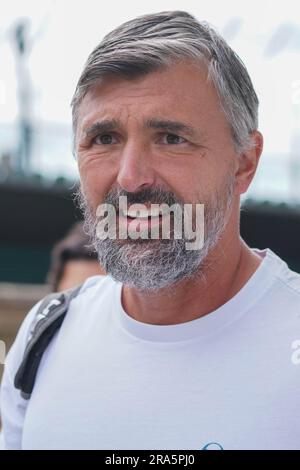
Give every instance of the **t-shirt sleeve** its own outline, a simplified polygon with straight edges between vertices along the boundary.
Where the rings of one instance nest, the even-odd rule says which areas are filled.
[[[22,398],[19,390],[14,387],[14,377],[22,361],[29,334],[31,330],[31,325],[35,317],[42,300],[41,300],[29,311],[20,328],[16,338],[5,360],[4,371],[1,384],[0,393],[0,412],[2,425],[2,429],[0,435],[0,450],[14,450],[21,449],[23,427],[28,401]]]

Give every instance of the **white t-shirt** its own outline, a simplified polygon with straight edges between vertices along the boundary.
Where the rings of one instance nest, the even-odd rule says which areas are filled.
[[[109,277],[97,276],[90,278],[73,301],[61,328],[43,356],[31,399],[27,402],[13,386],[13,378],[22,358],[30,324],[35,314],[37,306],[29,313],[7,358],[1,393],[2,433],[2,447],[9,449],[174,449],[199,450],[206,448],[241,449],[300,449],[300,275],[292,272],[280,258],[268,249],[255,251],[265,258],[244,287],[228,302],[208,315],[185,323],[164,326],[142,323],[131,318],[123,309],[121,303],[121,285]]]

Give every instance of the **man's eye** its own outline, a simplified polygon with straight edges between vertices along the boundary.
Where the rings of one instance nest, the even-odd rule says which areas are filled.
[[[100,134],[93,139],[93,143],[95,144],[102,145],[107,145],[112,144],[116,142],[116,137],[111,134]]]
[[[168,144],[178,144],[186,142],[186,140],[182,137],[179,136],[175,134],[165,134],[163,140]]]

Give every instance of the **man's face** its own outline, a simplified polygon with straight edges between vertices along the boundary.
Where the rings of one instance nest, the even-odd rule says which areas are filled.
[[[132,271],[138,271],[140,280],[144,270],[149,270],[150,259],[145,258],[145,249],[154,258],[156,271],[166,266],[171,271],[175,257],[181,265],[185,264],[195,271],[218,240],[225,223],[225,216],[233,196],[235,159],[236,155],[229,126],[222,111],[215,88],[207,78],[207,69],[188,62],[181,62],[168,68],[131,80],[113,77],[107,78],[87,93],[80,105],[76,138],[76,147],[83,195],[91,226],[98,205],[105,202],[109,193],[114,203],[117,193],[130,196],[129,202],[160,203],[173,199],[181,203],[204,203],[207,245],[202,253],[186,254],[171,244],[151,240],[146,244],[122,241],[128,263],[122,267],[122,259],[115,254],[108,262],[99,255],[105,269],[118,279],[141,288],[155,276],[154,270],[140,285],[130,277],[130,258]],[[111,240],[109,245],[99,244],[98,251],[108,253],[115,249],[119,252],[121,245],[120,240]],[[175,273],[172,280],[157,280],[156,289],[192,273]],[[112,265],[112,259],[119,262],[118,268]],[[140,194],[145,195],[144,199],[133,199]],[[165,248],[169,254],[164,257],[162,253]]]

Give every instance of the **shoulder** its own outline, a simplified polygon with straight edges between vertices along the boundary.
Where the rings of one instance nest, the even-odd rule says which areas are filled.
[[[24,319],[19,329],[13,344],[8,353],[5,360],[5,366],[4,370],[6,371],[10,369],[14,370],[18,365],[23,356],[33,324],[35,321],[37,313],[44,299],[42,299],[34,305],[27,314]]]
[[[32,325],[42,302],[42,299],[28,313],[19,330],[16,338],[5,360],[4,371],[1,384],[0,397],[0,407],[2,423],[2,429],[0,439],[0,449],[21,449],[22,428],[27,406],[27,401],[22,398],[19,392],[14,386],[14,375],[22,360]]]
[[[263,278],[268,278],[272,286],[276,288],[281,293],[283,292],[293,294],[296,298],[300,298],[300,274],[292,270],[284,259],[283,259],[277,254],[268,248],[262,249],[252,248],[252,251],[259,255],[262,259],[262,262],[257,272],[263,273]],[[261,281],[261,275],[260,278]]]
[[[263,310],[262,321],[268,320],[269,331],[276,332],[276,337],[286,338],[287,335],[292,337],[299,332],[300,324],[300,274],[292,270],[285,261],[272,251],[268,249],[266,264],[266,268],[264,272],[270,279],[269,287],[266,291],[266,295],[258,301],[260,307],[259,311]]]
[[[5,361],[4,376],[7,374],[13,377],[23,358],[26,347],[36,324],[39,319],[40,307],[46,307],[47,303],[47,297],[49,300],[49,304],[54,294],[50,294],[42,299],[34,305],[25,317],[17,334],[14,342],[8,353]],[[96,294],[106,289],[107,284],[111,284],[112,280],[108,283],[105,276],[98,275],[88,278],[82,285],[76,296],[71,301],[71,305],[76,299],[81,300],[85,303]]]
[[[22,429],[28,401],[23,398],[20,393],[15,387],[15,375],[21,364],[33,330],[37,322],[38,318],[47,302],[47,296],[35,304],[26,316],[19,330],[15,340],[5,360],[4,372],[0,392],[0,408],[3,427],[0,439],[0,448],[17,449],[21,448]],[[81,287],[76,296],[71,301],[70,305],[76,302],[82,302],[86,304],[96,296],[99,298],[99,294],[104,293],[113,288],[115,284],[113,280],[101,275],[88,278]],[[49,297],[49,302],[53,301],[53,294]]]
[[[104,300],[107,296],[109,299],[117,287],[118,283],[109,276],[107,275],[97,275],[89,278],[83,283],[78,293],[74,299],[72,299],[71,305],[85,305],[93,303],[96,299],[98,303],[102,298]]]
[[[105,275],[96,275],[88,278],[82,285],[78,294],[78,296],[88,295],[93,293],[97,288],[104,289],[108,285],[110,285],[115,282],[109,276]]]
[[[277,255],[270,250],[269,251],[269,257],[272,258],[274,269],[273,273],[275,278],[277,287],[283,292],[289,295],[295,299],[295,301],[300,301],[300,274],[292,270],[285,261],[284,261]],[[277,265],[279,269],[275,269]]]

